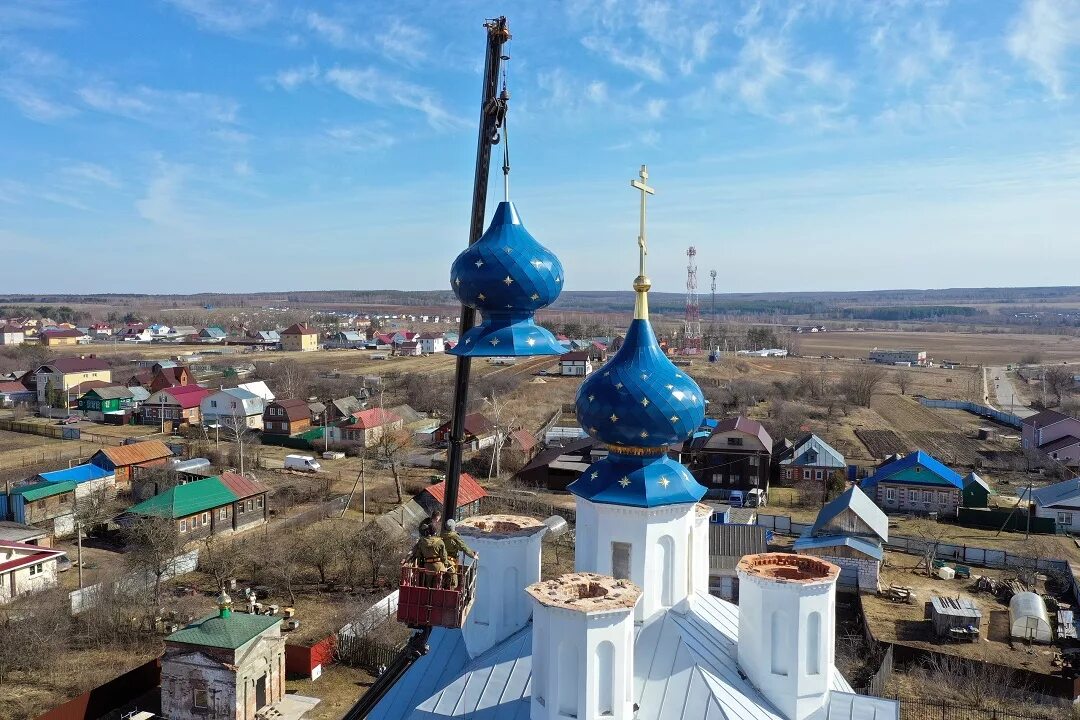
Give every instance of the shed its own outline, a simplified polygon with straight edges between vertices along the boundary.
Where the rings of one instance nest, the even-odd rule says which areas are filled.
[[[964,479],[964,486],[962,494],[964,507],[979,508],[984,508],[988,507],[989,501],[989,497],[992,493],[990,486],[981,477],[972,471]]]
[[[947,637],[952,629],[959,629],[964,630],[972,627],[977,630],[980,626],[982,614],[973,601],[967,598],[958,597],[954,598],[934,595],[930,601],[930,615],[935,635],[942,637]]]
[[[1010,634],[1012,638],[1042,643],[1052,643],[1052,628],[1044,601],[1040,595],[1032,592],[1022,592],[1014,595],[1009,604]]]

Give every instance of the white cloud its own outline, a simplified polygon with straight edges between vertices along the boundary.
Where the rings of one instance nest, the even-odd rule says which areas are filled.
[[[71,165],[62,168],[63,174],[76,179],[93,183],[104,185],[111,188],[119,188],[121,184],[120,180],[108,169],[100,165],[87,162],[82,162]]]
[[[148,184],[144,196],[135,203],[136,210],[141,217],[154,224],[170,227],[182,227],[188,225],[188,219],[180,203],[179,195],[188,172],[186,167],[166,163],[159,160],[155,174]]]
[[[424,46],[428,40],[428,34],[412,23],[406,23],[396,18],[389,21],[387,29],[375,37],[375,41],[387,58],[408,64],[415,64],[423,61],[426,57]]]
[[[359,44],[360,38],[343,21],[315,12],[309,12],[304,18],[306,27],[334,47],[343,48],[353,48]]]
[[[250,164],[247,160],[239,160],[233,164],[233,170],[236,175],[242,177],[248,177],[253,174],[253,170]]]
[[[374,67],[357,68],[334,67],[323,74],[323,80],[344,93],[356,99],[378,105],[395,105],[422,113],[433,128],[440,129],[467,127],[469,123],[447,111],[433,90],[389,75]]]
[[[338,126],[327,129],[325,133],[326,137],[337,147],[352,151],[364,152],[389,148],[395,144],[396,139],[380,128],[360,125],[349,125],[347,126]]]
[[[236,34],[245,32],[264,26],[276,16],[275,4],[269,0],[164,0],[169,4],[192,17],[201,28],[211,31],[229,34]]]
[[[1033,75],[1047,90],[1052,98],[1059,100],[1067,97],[1066,63],[1069,55],[1080,42],[1080,0],[1027,0],[1019,16],[1014,21],[1011,32],[1007,39],[1008,49],[1014,57],[1028,64]]]
[[[16,0],[0,4],[0,28],[9,31],[21,29],[52,29],[69,27],[77,23],[73,3],[68,0]]]
[[[79,88],[78,94],[84,103],[95,110],[140,121],[167,124],[207,121],[228,124],[235,123],[240,105],[230,98],[199,92],[161,90],[144,86],[139,86],[129,90],[123,90],[111,83],[97,83]]]
[[[582,45],[591,51],[603,57],[618,66],[657,82],[662,81],[665,77],[665,73],[658,59],[654,56],[625,52],[619,48],[608,38],[592,35],[581,38]]]
[[[250,134],[239,131],[232,128],[220,128],[210,132],[211,136],[225,143],[237,145],[243,145],[249,142],[253,138]]]
[[[313,60],[310,65],[300,66],[285,69],[278,72],[275,76],[274,81],[281,87],[287,90],[292,90],[301,85],[312,82],[318,79],[320,74],[320,69],[317,62]]]
[[[0,96],[6,99],[17,107],[22,114],[30,119],[42,122],[54,122],[77,114],[77,110],[67,104],[51,99],[27,82],[19,79],[9,78],[0,78]]]

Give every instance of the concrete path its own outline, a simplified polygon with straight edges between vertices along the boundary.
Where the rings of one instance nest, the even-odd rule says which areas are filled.
[[[994,392],[990,397],[996,397],[996,409],[1016,415],[1024,419],[1039,412],[1025,405],[1024,405],[1014,383],[1014,379],[1008,374],[1005,367],[989,367],[985,369],[988,374],[988,382],[993,384]]]

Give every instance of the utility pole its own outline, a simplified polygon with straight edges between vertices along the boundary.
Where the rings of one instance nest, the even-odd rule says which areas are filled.
[[[81,520],[76,522],[77,538],[77,550],[78,576],[79,588],[80,590],[84,588],[82,549],[82,541]]]

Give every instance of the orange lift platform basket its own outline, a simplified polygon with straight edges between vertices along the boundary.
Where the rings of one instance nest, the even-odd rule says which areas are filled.
[[[451,628],[461,628],[475,598],[476,563],[466,566],[458,566],[456,570],[457,578],[456,588],[451,588],[450,574],[408,565],[401,566],[397,615],[398,621],[414,628],[437,626]]]

